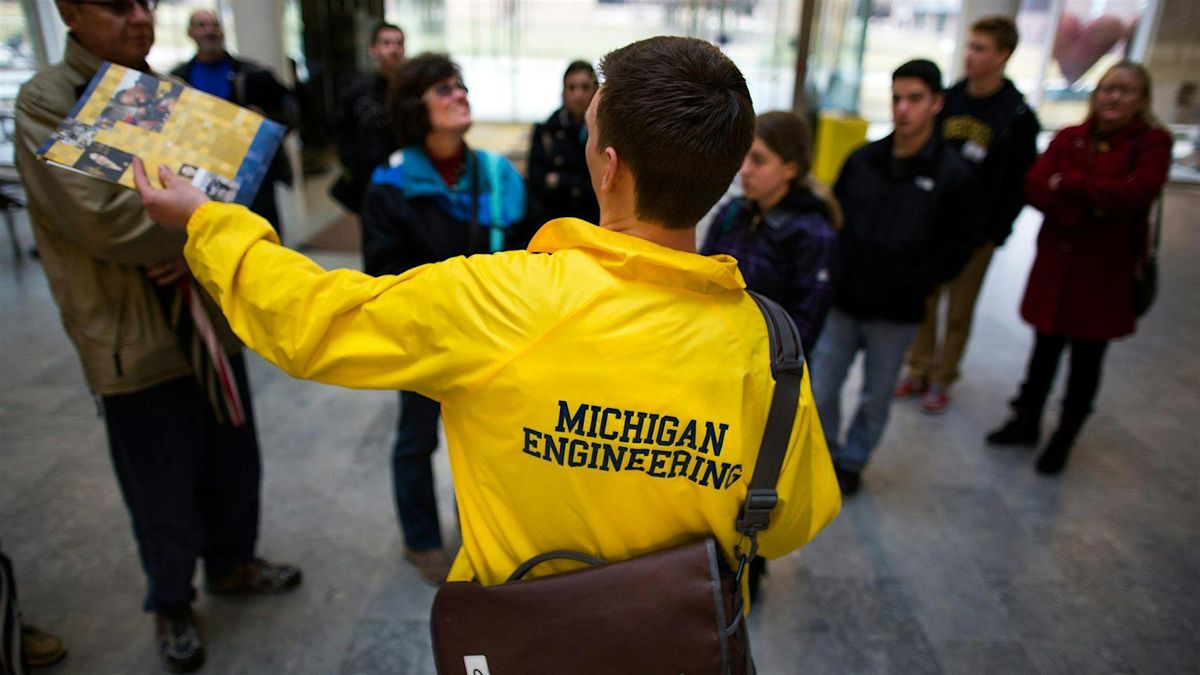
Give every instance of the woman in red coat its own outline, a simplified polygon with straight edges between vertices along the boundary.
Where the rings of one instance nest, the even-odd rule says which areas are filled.
[[[1037,471],[1049,474],[1060,473],[1083,422],[1090,412],[1099,384],[1103,357],[1110,340],[1134,333],[1133,282],[1135,268],[1145,257],[1148,214],[1152,203],[1161,193],[1170,161],[1171,138],[1150,117],[1150,77],[1142,66],[1125,60],[1108,69],[1091,95],[1089,116],[1082,125],[1062,129],[1026,176],[1025,190],[1027,202],[1045,215],[1020,313],[1037,331],[1025,381],[1013,405],[1016,414],[1003,426],[987,436],[991,444],[1037,444],[1042,413],[1064,347],[1071,346],[1069,377],[1059,425],[1037,462]]]

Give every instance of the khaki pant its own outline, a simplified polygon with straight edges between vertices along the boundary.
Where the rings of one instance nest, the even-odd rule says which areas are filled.
[[[935,290],[926,301],[925,317],[913,342],[908,358],[908,378],[927,380],[942,387],[949,387],[959,376],[958,366],[963,354],[970,333],[975,305],[988,267],[995,248],[994,244],[986,243],[977,248],[960,274],[953,280]],[[940,318],[938,308],[944,294],[947,298],[947,306],[944,336],[938,351],[938,325]]]

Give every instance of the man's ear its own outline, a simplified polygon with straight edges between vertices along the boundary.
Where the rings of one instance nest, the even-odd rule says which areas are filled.
[[[933,109],[935,114],[939,114],[942,110],[944,106],[944,93],[939,93],[934,95]]]
[[[59,0],[56,3],[58,11],[63,22],[71,31],[76,30],[79,20],[79,15],[80,5],[76,3],[70,2],[63,0]]]
[[[608,191],[612,191],[615,186],[620,164],[616,151],[612,146],[606,146],[603,152],[605,164],[603,170],[600,183],[601,189]]]

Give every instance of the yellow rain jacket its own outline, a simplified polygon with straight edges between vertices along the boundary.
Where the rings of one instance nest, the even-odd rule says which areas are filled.
[[[191,216],[185,253],[194,275],[220,304],[238,335],[256,352],[296,377],[356,388],[413,390],[441,402],[464,540],[449,579],[498,584],[526,559],[553,549],[572,549],[616,561],[713,533],[730,561],[737,536],[733,526],[752,474],[773,390],[765,323],[732,258],[685,253],[573,219],[551,220],[534,237],[529,250],[457,258],[418,267],[398,276],[373,277],[351,270],[325,271],[304,256],[281,247],[268,224],[241,206],[209,203]],[[778,483],[779,503],[759,544],[767,558],[782,556],[806,543],[838,513],[840,496],[806,376],[788,453]],[[548,563],[534,571],[543,574],[564,569]]]

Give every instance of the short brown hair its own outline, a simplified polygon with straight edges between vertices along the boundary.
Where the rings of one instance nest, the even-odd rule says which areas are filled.
[[[621,160],[628,163],[634,179],[636,193],[635,212],[638,217],[671,228],[693,228],[729,186],[754,138],[754,107],[744,78],[734,63],[712,44],[693,38],[660,36],[636,42],[605,55],[600,64],[605,79],[597,106],[597,142],[600,147],[613,147]]]
[[[431,125],[424,95],[431,87],[449,78],[458,77],[461,81],[461,70],[446,54],[434,53],[424,53],[414,58],[406,61],[397,69],[390,82],[387,99],[387,109],[390,123],[397,141],[402,146],[422,144],[431,130]]]
[[[1012,54],[1015,50],[1019,40],[1018,30],[1013,20],[1006,16],[998,15],[981,18],[972,25],[969,31],[987,34],[991,36],[999,50]]]

